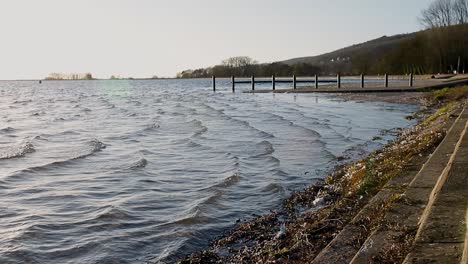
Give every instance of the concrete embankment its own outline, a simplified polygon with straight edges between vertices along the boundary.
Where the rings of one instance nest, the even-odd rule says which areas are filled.
[[[467,263],[467,252],[463,253],[464,249],[468,248],[466,244],[468,191],[468,136],[467,132],[468,124],[468,110],[465,109],[453,127],[454,132],[447,136],[447,144],[454,149],[451,156],[444,169],[440,175],[432,191],[427,205],[421,217],[418,231],[416,236],[413,250],[406,258],[404,263],[428,263],[432,262],[441,263]],[[442,161],[436,159],[433,163],[436,168],[440,168]],[[430,180],[427,184],[432,184]]]
[[[468,125],[468,111],[465,107],[441,143],[413,179],[409,182],[405,192],[401,192],[409,178],[396,178],[388,183],[335,239],[316,257],[312,263],[373,263],[385,259],[386,255],[408,253],[404,258],[404,263],[466,263],[466,224],[468,193],[468,136],[466,132]],[[362,233],[361,218],[370,215],[364,211],[376,204],[389,199],[393,195],[399,195],[401,199],[396,200],[388,211],[380,225],[365,241],[359,249],[352,238]],[[410,178],[412,173],[408,171]]]

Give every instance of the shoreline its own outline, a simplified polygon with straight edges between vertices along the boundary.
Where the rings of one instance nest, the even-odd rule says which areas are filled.
[[[294,192],[284,200],[282,206],[271,213],[248,220],[241,221],[223,235],[212,242],[210,248],[193,254],[182,259],[179,263],[216,263],[271,262],[276,261],[287,262],[309,263],[359,214],[364,229],[352,236],[351,240],[359,248],[370,233],[381,224],[386,213],[394,202],[401,198],[397,195],[387,197],[384,202],[372,202],[375,195],[379,194],[384,185],[409,171],[416,173],[443,139],[456,113],[465,102],[459,99],[453,100],[449,91],[444,89],[440,92],[419,93],[403,100],[395,95],[345,94],[342,98],[355,101],[376,101],[393,103],[412,104],[418,103],[422,108],[411,116],[421,120],[418,124],[399,133],[396,139],[359,160],[350,162],[335,169],[322,183],[310,185],[303,190]],[[402,252],[409,250],[408,242],[403,244],[379,260],[384,261],[402,261]],[[466,98],[468,89],[464,88],[466,90],[462,97]],[[446,109],[441,114],[439,109]],[[408,238],[404,243],[412,239]]]

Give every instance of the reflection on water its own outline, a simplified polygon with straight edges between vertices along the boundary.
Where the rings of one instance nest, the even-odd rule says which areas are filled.
[[[404,118],[415,107],[377,103],[363,103],[345,102],[320,95],[263,94],[257,95],[225,92],[211,93],[210,80],[160,80],[156,81],[67,81],[45,82],[41,85],[35,82],[0,82],[0,263],[94,263],[109,262],[128,263],[174,259],[178,256],[206,246],[208,241],[237,220],[274,209],[291,190],[298,189],[321,178],[336,162],[336,157],[358,155],[379,147],[385,141],[375,142],[371,140],[383,130],[410,125]],[[229,91],[229,82],[221,80],[219,90]]]

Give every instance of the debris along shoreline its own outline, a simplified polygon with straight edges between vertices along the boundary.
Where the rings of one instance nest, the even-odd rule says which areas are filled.
[[[468,93],[468,86],[456,88],[444,89],[431,92],[426,95],[426,106],[416,114],[422,120],[416,125],[399,133],[397,138],[380,149],[371,153],[365,158],[339,167],[321,183],[310,186],[303,190],[292,193],[283,203],[281,208],[259,217],[239,223],[222,237],[212,242],[210,248],[183,258],[180,263],[228,263],[282,262],[309,263],[352,221],[358,221],[360,227],[357,233],[349,238],[354,246],[359,249],[370,233],[381,225],[383,218],[393,203],[403,198],[396,192],[383,199],[372,199],[389,180],[405,177],[412,173],[416,174],[419,169],[442,140],[451,125],[465,103]],[[398,245],[379,257],[379,262],[402,262],[407,253],[414,238],[414,232],[408,231]],[[394,187],[398,189],[405,189],[405,184]],[[359,215],[358,220],[354,219]]]

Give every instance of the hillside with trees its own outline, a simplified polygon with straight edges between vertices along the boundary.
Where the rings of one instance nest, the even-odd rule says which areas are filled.
[[[418,32],[393,36],[386,36],[366,42],[317,56],[297,58],[268,64],[261,64],[248,57],[235,57],[227,59],[220,64],[212,67],[184,71],[178,74],[177,78],[200,78],[213,76],[224,77],[234,76],[245,77],[253,75],[260,76],[270,76],[274,74],[281,76],[322,74],[323,75],[331,75],[339,73],[346,75],[364,74],[406,74],[410,73],[421,74],[429,74],[463,72],[468,71],[468,0],[434,0],[421,14],[419,20],[424,29]]]

